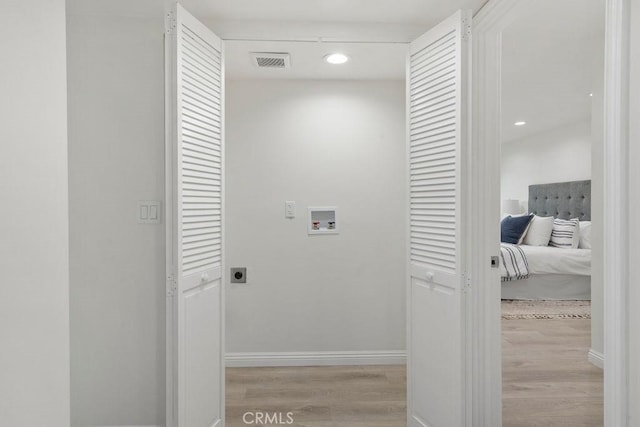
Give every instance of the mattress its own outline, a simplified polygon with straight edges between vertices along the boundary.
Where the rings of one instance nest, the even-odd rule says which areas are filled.
[[[552,274],[546,275],[531,275],[528,279],[506,282],[502,282],[502,288],[501,295],[502,299],[523,300],[591,300],[591,276]]]
[[[521,245],[520,247],[525,253],[528,265],[529,275],[543,275],[547,274],[556,275],[566,275],[591,276],[591,249],[565,249],[546,246],[535,246]]]

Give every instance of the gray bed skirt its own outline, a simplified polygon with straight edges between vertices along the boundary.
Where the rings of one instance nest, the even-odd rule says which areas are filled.
[[[502,282],[502,299],[528,300],[591,300],[591,276],[566,275],[532,275],[527,279],[506,282]]]

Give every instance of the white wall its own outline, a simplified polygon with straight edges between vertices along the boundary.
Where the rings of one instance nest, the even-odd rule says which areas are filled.
[[[37,0],[29,1],[9,0],[0,3],[0,15],[5,20],[0,29],[2,64],[0,68],[0,115],[2,122],[0,129],[0,261],[2,276],[0,281],[0,422],[3,426],[20,427],[44,426],[63,427],[69,425],[69,259],[68,226],[65,4],[65,0]]]
[[[631,0],[631,42],[630,51],[631,55],[630,96],[630,142],[629,163],[630,167],[629,186],[629,277],[628,311],[629,315],[629,352],[628,356],[629,366],[629,392],[630,427],[636,427],[640,426],[640,400],[640,336],[640,310],[636,309],[640,306],[640,264],[636,261],[640,259],[640,223],[637,218],[637,214],[640,210],[640,199],[639,195],[640,183],[640,170],[636,165],[640,164],[640,21],[640,0]]]
[[[539,184],[591,179],[591,124],[587,121],[540,133],[520,140],[502,144],[501,151],[501,199],[515,199],[520,200],[523,212],[527,209],[528,201],[528,186],[532,184]]]
[[[102,12],[94,14],[71,14],[68,18],[70,244],[71,258],[71,344],[72,426],[130,425],[163,425],[165,409],[165,354],[164,225],[137,224],[137,200],[162,200],[164,196],[164,110],[163,13],[161,4],[156,8],[149,8],[145,16],[118,16]]]
[[[405,246],[405,151],[404,82],[372,81],[229,81],[227,88],[227,266],[248,266],[248,284],[230,286],[227,293],[227,349],[228,353],[253,352],[380,351],[405,349]],[[308,236],[306,230],[307,206],[338,206],[341,233],[335,236]],[[297,202],[297,216],[294,220],[284,218],[284,200]]]

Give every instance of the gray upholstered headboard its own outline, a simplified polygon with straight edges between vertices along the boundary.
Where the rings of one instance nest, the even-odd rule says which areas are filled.
[[[591,180],[577,181],[535,185],[529,185],[529,196],[528,207],[529,213],[533,213],[540,216],[552,216],[563,219],[577,218],[581,221],[587,221],[591,220]]]

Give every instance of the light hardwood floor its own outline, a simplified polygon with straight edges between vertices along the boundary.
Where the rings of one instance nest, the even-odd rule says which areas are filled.
[[[333,366],[325,367],[227,368],[227,399],[226,406],[228,427],[245,427],[242,417],[245,412],[282,413],[285,421],[287,412],[292,412],[295,427],[406,427],[406,376],[404,366]],[[587,362],[590,336],[590,320],[573,319],[569,320],[503,320],[503,357],[504,427],[531,426],[602,426],[603,400],[602,371]]]
[[[261,411],[271,413],[282,413],[293,412],[294,426],[299,427],[406,427],[406,383],[405,366],[350,366],[262,368],[227,368],[227,388],[226,419],[228,427],[246,427],[242,420],[243,414],[248,411]]]
[[[603,371],[588,362],[587,357],[590,345],[590,319],[568,319],[566,320],[503,320],[502,342],[503,346],[503,427],[536,426],[603,426]]]

